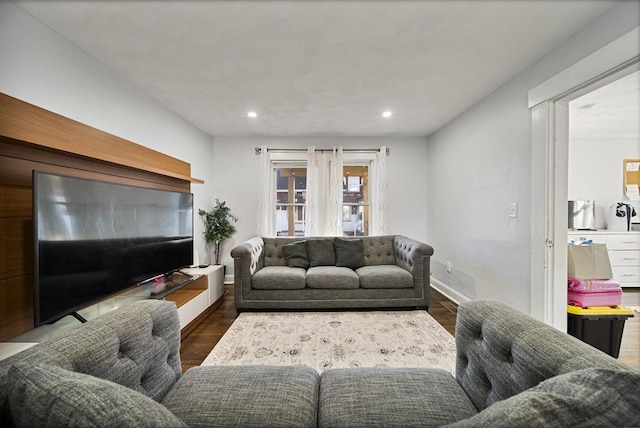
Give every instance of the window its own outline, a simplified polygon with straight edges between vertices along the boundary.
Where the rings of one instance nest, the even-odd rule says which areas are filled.
[[[298,164],[281,165],[275,164],[273,170],[275,174],[276,190],[276,214],[275,218],[276,222],[276,236],[304,236],[305,224],[306,182],[306,165]]]
[[[369,231],[369,188],[368,165],[345,165],[343,168],[343,209],[342,228],[344,236],[367,236]]]
[[[292,149],[269,152],[265,145],[255,151],[261,155],[258,189],[257,230],[261,236],[331,236],[335,235],[352,236],[364,236],[387,233],[388,214],[386,176],[386,158],[388,151],[384,146],[379,150],[356,150],[343,154],[342,148],[316,150],[311,146],[308,152]]]

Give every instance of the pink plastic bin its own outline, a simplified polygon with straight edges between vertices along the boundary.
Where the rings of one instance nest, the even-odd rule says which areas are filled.
[[[614,307],[620,305],[622,300],[622,289],[618,282],[611,280],[580,280],[569,278],[568,283],[568,304],[585,308],[595,306],[607,306]]]

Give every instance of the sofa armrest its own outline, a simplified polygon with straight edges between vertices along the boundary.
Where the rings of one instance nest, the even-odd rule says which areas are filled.
[[[234,260],[234,276],[238,277],[243,275],[252,275],[263,267],[263,256],[264,242],[261,237],[255,237],[247,241],[238,245],[232,249],[231,254]]]
[[[182,370],[180,356],[180,326],[178,312],[174,302],[157,300],[142,300],[109,312],[75,328],[64,332],[10,357],[0,362],[0,422],[4,422],[11,417],[8,408],[7,397],[8,371],[15,362],[28,362],[51,364],[67,370],[83,373],[114,382],[142,393],[157,401],[161,400],[172,386],[181,376]]]
[[[501,302],[476,300],[463,303],[458,307],[456,325],[456,378],[478,410],[480,411],[494,403],[508,398],[535,386],[546,379],[577,370],[592,368],[601,368],[618,370],[630,368],[612,357],[585,343],[542,322],[524,314]]]
[[[432,247],[419,241],[399,235],[394,237],[394,247],[396,263],[399,266],[410,272],[414,278],[414,287],[429,286],[430,268],[430,258],[434,251]]]
[[[231,254],[234,260],[234,298],[236,302],[236,307],[238,307],[238,303],[243,301],[245,293],[251,291],[251,279],[252,275],[263,267],[264,263],[264,240],[260,237],[255,237],[247,241],[236,246],[232,249]]]

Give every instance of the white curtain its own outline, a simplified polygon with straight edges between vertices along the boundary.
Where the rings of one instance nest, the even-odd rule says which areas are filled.
[[[259,160],[258,190],[257,205],[257,236],[264,237],[274,236],[273,225],[273,219],[275,215],[275,202],[272,197],[271,189],[272,175],[270,157],[268,153],[267,145],[262,145]]]
[[[306,191],[305,229],[305,236],[316,236],[320,235],[321,217],[321,211],[319,173],[320,163],[319,155],[315,150],[315,146],[310,146],[308,149],[307,172]]]
[[[328,236],[342,236],[342,216],[343,194],[343,147],[334,148],[330,155],[329,164],[329,186],[328,193],[326,226],[323,235]]]
[[[374,162],[371,180],[372,191],[371,194],[371,214],[370,235],[384,235],[389,233],[388,222],[389,217],[388,196],[387,161],[387,148],[382,146],[376,156],[376,161]]]

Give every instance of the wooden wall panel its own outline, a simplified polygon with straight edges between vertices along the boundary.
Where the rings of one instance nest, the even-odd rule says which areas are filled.
[[[27,187],[0,184],[0,218],[7,217],[32,217],[32,190],[31,186]]]
[[[0,232],[3,242],[0,246],[0,280],[3,280],[28,274],[29,275],[33,274],[34,245],[33,242],[33,223],[31,218],[0,218]]]
[[[0,183],[4,183],[18,186],[31,187],[33,170],[112,182],[153,188],[165,190],[190,191],[190,182],[134,169],[86,158],[57,153],[46,149],[40,150],[29,145],[25,145],[5,138],[0,138]]]
[[[112,163],[188,181],[202,182],[190,176],[190,164],[159,152],[123,139],[7,95],[0,93],[0,109],[3,113],[0,123],[0,135],[20,141],[59,151]]]
[[[0,280],[0,333],[2,336],[0,340],[5,340],[30,330],[33,329],[34,324],[33,301],[33,276],[28,275],[4,280]]]

